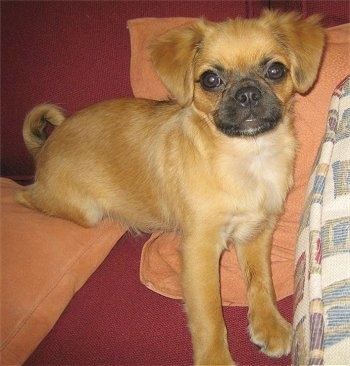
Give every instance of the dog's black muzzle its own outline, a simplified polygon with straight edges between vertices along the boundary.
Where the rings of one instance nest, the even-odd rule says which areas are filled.
[[[282,112],[282,108],[278,99],[269,88],[253,80],[249,80],[241,83],[238,87],[233,87],[225,91],[221,104],[215,115],[215,123],[220,131],[229,136],[254,136],[272,129],[277,125],[281,118]]]

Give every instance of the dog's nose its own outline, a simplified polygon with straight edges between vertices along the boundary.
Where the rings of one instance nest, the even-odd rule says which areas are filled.
[[[258,105],[259,101],[260,100],[262,95],[259,89],[253,86],[246,86],[248,87],[243,87],[236,92],[235,96],[235,100],[243,107],[250,107]]]

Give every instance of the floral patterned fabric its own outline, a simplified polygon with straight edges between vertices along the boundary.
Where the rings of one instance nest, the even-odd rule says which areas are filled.
[[[325,136],[316,161],[310,181],[304,214],[301,220],[298,236],[295,271],[295,311],[293,324],[294,332],[294,338],[292,350],[293,365],[350,365],[350,359],[350,75],[343,82],[339,84],[334,92],[331,100]]]

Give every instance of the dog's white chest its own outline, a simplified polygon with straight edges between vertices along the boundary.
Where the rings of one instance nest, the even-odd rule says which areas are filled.
[[[241,159],[234,159],[231,166],[232,172],[231,184],[235,193],[230,200],[232,207],[226,218],[226,224],[222,234],[236,243],[247,241],[278,215],[281,212],[290,181],[290,173],[285,165],[285,156],[283,156],[283,152],[277,151],[270,146],[263,146],[259,144]]]

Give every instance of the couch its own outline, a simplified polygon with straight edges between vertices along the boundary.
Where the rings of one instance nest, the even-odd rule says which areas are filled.
[[[2,247],[1,332],[2,364],[51,365],[107,364],[114,365],[191,365],[191,347],[178,281],[180,271],[178,253],[181,239],[161,233],[133,236],[123,226],[106,222],[98,228],[88,229],[20,207],[13,202],[13,190],[32,181],[34,170],[33,163],[23,144],[21,131],[24,115],[36,104],[43,102],[57,103],[70,113],[94,102],[112,97],[137,96],[161,98],[164,92],[150,71],[145,54],[150,37],[173,26],[189,22],[200,16],[216,21],[236,16],[249,17],[258,16],[263,7],[299,11],[304,15],[323,13],[325,26],[333,29],[328,32],[328,45],[317,85],[308,96],[297,96],[296,123],[301,144],[296,166],[296,184],[288,199],[287,210],[276,233],[273,255],[274,276],[281,313],[292,323],[294,311],[302,302],[293,303],[294,268],[305,277],[309,269],[301,270],[300,261],[294,265],[294,252],[298,234],[297,229],[310,174],[326,128],[329,105],[333,91],[349,72],[346,40],[349,36],[349,28],[332,27],[349,22],[349,5],[347,1],[327,2],[309,1],[166,1],[56,2],[14,1],[1,3],[1,177],[1,243]],[[222,262],[222,277],[225,320],[228,326],[230,349],[240,365],[290,365],[292,356],[271,359],[262,354],[249,340],[245,296],[233,253],[229,252]],[[307,337],[299,322],[309,317],[298,312],[295,327],[296,336],[292,353],[294,361],[300,364],[309,359],[310,342],[301,342]],[[298,254],[306,259],[306,251],[298,247]],[[309,225],[303,224],[303,236]]]

